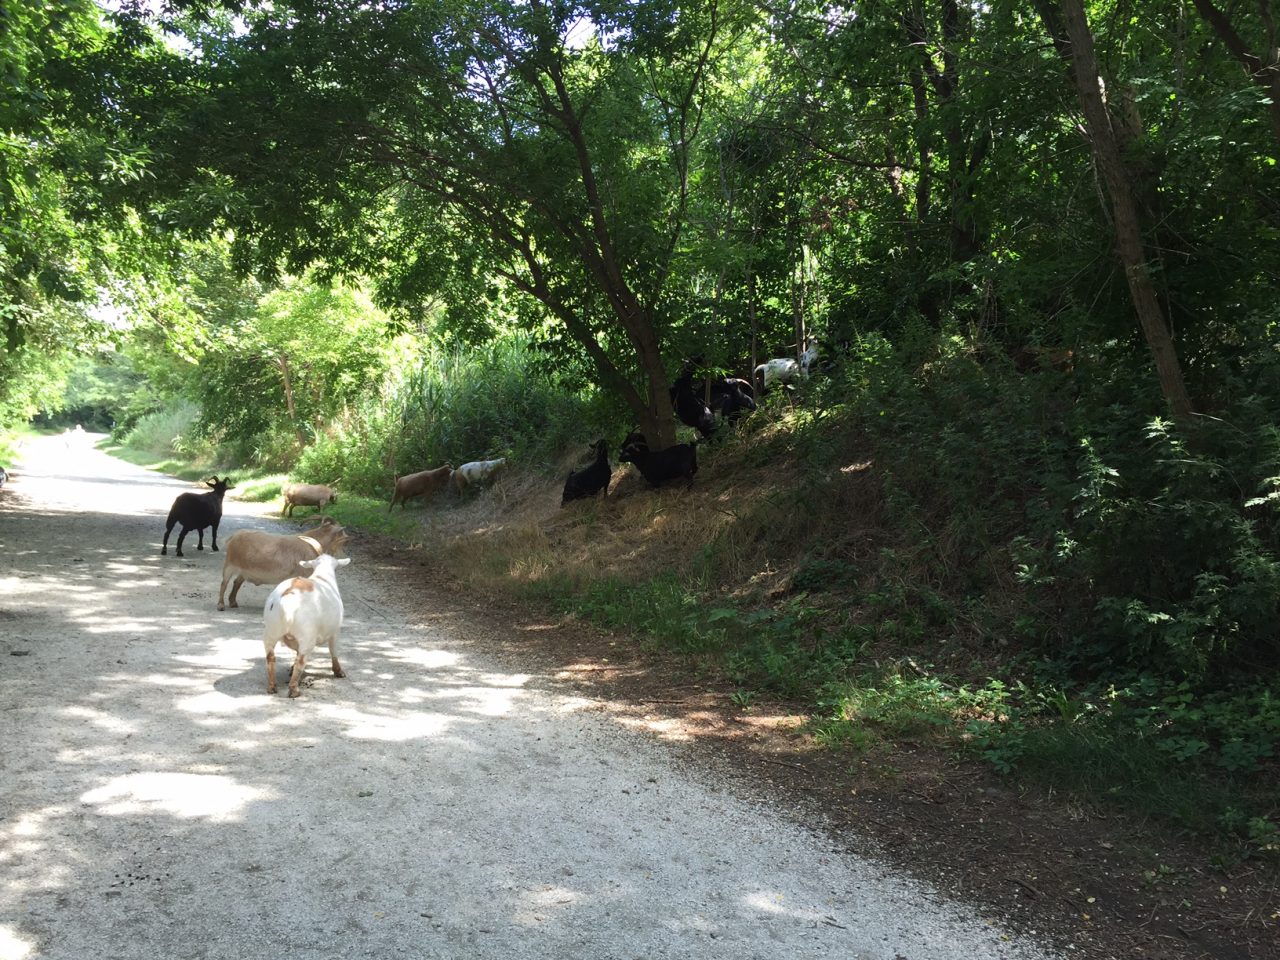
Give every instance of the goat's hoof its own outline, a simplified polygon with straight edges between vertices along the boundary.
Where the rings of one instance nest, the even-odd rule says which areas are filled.
[[[346,678],[346,674],[344,670],[336,669],[332,672],[335,678]]]
[[[277,693],[277,686],[272,685],[267,688],[267,693],[273,695]]]
[[[217,552],[219,551],[219,548],[215,545],[211,547],[212,551]]]
[[[203,551],[203,549],[204,549],[202,545],[198,545],[197,550],[199,551]]]
[[[287,695],[291,698],[298,698],[300,695],[300,689],[297,687],[292,687],[292,685],[289,689],[289,694]]]
[[[162,552],[161,550],[162,555],[167,555],[167,550],[166,548],[162,548]]]

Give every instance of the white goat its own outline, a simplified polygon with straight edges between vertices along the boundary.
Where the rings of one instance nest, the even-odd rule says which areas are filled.
[[[799,361],[789,358],[779,358],[771,359],[757,366],[754,371],[756,384],[763,393],[774,383],[790,383],[797,379],[807,379],[812,365],[818,357],[818,347],[814,343],[801,353]]]
[[[506,457],[491,460],[477,461],[466,463],[454,470],[451,477],[451,481],[460,496],[468,486],[481,484],[490,480],[496,472],[506,465]]]
[[[282,581],[269,596],[264,607],[264,641],[268,687],[268,693],[274,694],[277,689],[275,672],[275,646],[280,641],[297,653],[289,681],[289,697],[296,698],[300,694],[299,683],[304,671],[306,658],[318,646],[327,646],[331,655],[334,677],[346,677],[338,660],[337,643],[344,610],[335,575],[336,568],[351,563],[349,558],[338,559],[328,554],[323,554],[312,560],[299,560],[299,566],[313,570],[309,578],[297,577]]]

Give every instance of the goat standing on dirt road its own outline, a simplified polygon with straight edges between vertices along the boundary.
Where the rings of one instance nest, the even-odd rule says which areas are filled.
[[[268,686],[268,693],[276,693],[275,648],[280,641],[295,651],[296,656],[288,684],[290,699],[300,696],[299,684],[305,668],[305,660],[317,646],[328,646],[331,656],[333,675],[338,678],[346,677],[338,660],[337,641],[343,619],[344,609],[336,581],[336,568],[351,563],[349,558],[338,559],[329,554],[323,554],[312,560],[299,561],[299,566],[313,570],[310,577],[296,577],[280,582],[264,604],[264,641]]]
[[[189,531],[194,530],[198,533],[197,550],[203,551],[203,532],[205,528],[212,527],[212,551],[218,551],[217,532],[222,515],[223,499],[226,491],[233,488],[226,478],[220,479],[215,475],[204,483],[211,488],[209,492],[198,494],[188,492],[180,494],[173,503],[167,518],[161,553],[166,556],[169,537],[176,523],[181,527],[176,544],[176,556],[183,557],[182,544]]]

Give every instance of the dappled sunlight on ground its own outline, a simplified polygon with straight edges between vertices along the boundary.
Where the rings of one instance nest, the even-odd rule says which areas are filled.
[[[19,935],[12,925],[6,924],[0,924],[0,960],[26,960],[31,957],[35,947],[34,943]]]
[[[324,716],[341,722],[345,725],[344,735],[355,740],[406,741],[437,736],[445,732],[455,723],[457,718],[445,715],[419,712],[409,713],[399,710],[389,713],[379,713],[353,708],[328,706],[321,709]]]
[[[243,820],[245,807],[251,802],[271,799],[273,794],[266,790],[241,784],[226,776],[152,772],[132,774],[115,778],[102,786],[81,795],[80,800],[96,809],[98,813],[111,816],[154,816],[162,814],[182,818],[201,818],[218,823]]]
[[[126,719],[105,711],[83,706],[71,706],[62,709],[62,715],[84,721],[106,732],[123,735],[131,734],[137,732],[137,725]]]
[[[457,665],[459,659],[457,654],[441,650],[429,649],[399,649],[388,651],[388,658],[401,663],[416,665],[428,669],[448,668]]]

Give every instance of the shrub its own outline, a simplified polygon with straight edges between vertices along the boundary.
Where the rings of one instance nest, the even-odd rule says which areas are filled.
[[[199,408],[192,402],[180,398],[172,400],[159,410],[140,417],[121,439],[124,445],[138,451],[162,458],[172,457],[176,454],[191,454],[189,439],[199,418]]]

